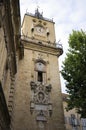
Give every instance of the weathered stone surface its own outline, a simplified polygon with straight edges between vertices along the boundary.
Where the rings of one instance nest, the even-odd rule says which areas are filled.
[[[34,35],[33,43],[27,39],[22,39],[22,43],[24,44],[24,57],[20,62],[19,60],[18,67],[17,80],[16,84],[15,103],[14,112],[15,116],[14,121],[14,130],[36,130],[40,129],[47,130],[63,130],[65,129],[64,124],[63,107],[62,105],[61,90],[59,73],[59,69],[57,53],[60,51],[55,49],[57,48],[51,49],[53,48],[52,46],[50,50],[49,47],[51,46],[43,47],[44,46],[43,43],[40,47],[40,44],[37,44],[36,46],[36,42],[35,38],[38,38],[38,41],[44,40],[45,44],[47,44],[47,37],[41,39],[42,36],[39,35],[38,37]],[[44,84],[50,84],[52,85],[52,89],[50,93],[50,97],[52,104],[52,115],[51,117],[47,116],[47,123],[44,123],[44,128],[40,128],[38,127],[43,127],[43,125],[40,121],[40,125],[36,120],[36,110],[35,109],[32,115],[30,112],[30,102],[32,98],[32,92],[31,87],[30,85],[31,81],[37,82],[37,72],[35,68],[35,64],[37,59],[41,59],[45,61],[46,65],[46,71],[43,75],[44,79],[43,77]],[[25,16],[24,22],[23,20],[23,25],[22,30],[25,35],[27,35],[28,38],[33,36],[32,35],[31,32],[31,28],[32,22],[34,18],[30,16]],[[54,42],[55,38],[54,29],[53,25],[54,23],[46,21],[48,27],[51,31],[51,38],[50,36],[51,43],[55,44]],[[39,117],[37,119],[46,120],[43,118]],[[28,34],[26,34],[27,32],[27,28],[28,30]],[[44,21],[41,20],[43,24]],[[38,19],[36,19],[37,21],[38,23]]]

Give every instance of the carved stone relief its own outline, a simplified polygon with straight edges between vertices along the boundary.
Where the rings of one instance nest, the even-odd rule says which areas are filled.
[[[47,117],[51,116],[52,114],[52,104],[50,98],[50,93],[52,88],[51,84],[47,85],[46,84],[44,85],[45,84],[38,82],[36,83],[32,81],[30,83],[32,94],[32,98],[30,104],[30,110],[31,114],[35,112],[36,114],[36,121],[38,121],[40,125],[39,126],[42,124],[43,127],[43,122],[47,122]]]

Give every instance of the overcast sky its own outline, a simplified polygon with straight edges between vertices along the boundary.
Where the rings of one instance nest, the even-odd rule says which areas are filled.
[[[61,69],[62,61],[63,61],[66,55],[66,54],[68,47],[68,38],[70,33],[72,33],[72,30],[79,30],[84,29],[82,30],[86,31],[86,0],[20,0],[21,14],[21,20],[22,20],[24,15],[26,12],[26,11],[34,14],[35,10],[37,7],[37,6],[39,7],[39,11],[42,12],[44,17],[52,19],[53,18],[54,23],[55,21],[55,27],[56,39],[57,43],[60,39],[61,40],[61,44],[62,42],[64,52],[62,56],[60,56],[59,61],[60,71]],[[65,92],[65,86],[63,78],[61,76],[61,84],[62,92]]]

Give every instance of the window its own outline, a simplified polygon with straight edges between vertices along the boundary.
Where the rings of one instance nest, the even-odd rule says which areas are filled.
[[[43,73],[38,71],[38,80],[39,82],[43,82]]]
[[[81,118],[82,130],[86,130],[86,118]]]
[[[35,68],[34,66],[35,73],[35,77],[36,81],[43,83],[46,83],[46,65],[45,61],[38,59],[37,61],[36,59]]]

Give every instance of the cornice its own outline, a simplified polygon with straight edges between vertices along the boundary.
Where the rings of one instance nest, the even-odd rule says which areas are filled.
[[[24,39],[21,40],[21,41],[24,46],[25,49],[28,49],[41,52],[53,55],[56,55],[58,58],[61,54],[62,56],[63,50],[64,49],[60,48],[54,47],[47,45],[47,42],[45,45],[41,43],[36,43],[35,41],[35,43],[30,41],[30,42]]]

